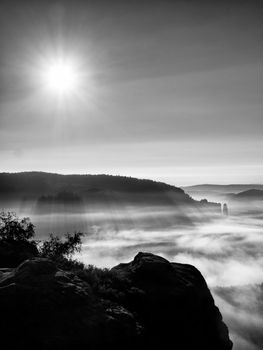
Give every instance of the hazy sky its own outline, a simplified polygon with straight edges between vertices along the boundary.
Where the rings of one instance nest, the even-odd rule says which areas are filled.
[[[2,1],[0,8],[0,171],[38,170],[63,173],[109,173],[156,179],[179,185],[202,183],[263,183],[263,117],[262,113],[263,69],[263,10],[262,1],[237,1],[233,0],[209,1],[189,0],[175,1],[111,0],[75,1]],[[52,91],[43,91],[40,75],[45,73],[45,68],[58,54],[76,64],[80,85],[71,93],[59,100]]]

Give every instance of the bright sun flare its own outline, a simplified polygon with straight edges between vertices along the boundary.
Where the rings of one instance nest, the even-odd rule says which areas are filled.
[[[59,95],[63,95],[71,93],[77,92],[78,87],[79,83],[79,74],[77,67],[71,62],[59,59],[55,61],[48,64],[43,68],[42,77],[43,82],[46,89],[51,92]]]

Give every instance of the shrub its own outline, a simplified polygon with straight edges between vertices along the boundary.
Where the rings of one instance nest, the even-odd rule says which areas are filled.
[[[85,265],[81,262],[75,259],[62,257],[58,257],[60,258],[56,258],[55,261],[57,267],[63,270],[70,271],[76,273],[78,273],[84,269]]]
[[[40,253],[41,256],[55,260],[63,259],[71,259],[73,254],[77,252],[80,252],[81,248],[83,232],[76,232],[72,234],[67,233],[61,238],[50,233],[49,239],[44,241],[39,247]]]
[[[1,212],[0,215],[0,266],[17,266],[25,260],[37,256],[51,259],[56,262],[58,267],[67,270],[81,270],[84,268],[84,264],[76,260],[72,259],[73,254],[81,251],[82,238],[84,234],[80,232],[76,232],[72,234],[67,233],[61,238],[50,233],[49,239],[42,242],[38,242],[33,239],[35,235],[34,226],[28,218],[19,219],[15,213],[11,212]]]
[[[18,218],[15,213],[11,212],[1,212],[0,215],[0,239],[4,241],[26,241],[31,240],[34,236],[35,235],[34,226],[28,217],[21,219]]]
[[[116,270],[112,270],[105,268],[98,268],[92,265],[88,265],[82,270],[77,273],[78,277],[87,282],[91,287],[94,293],[102,298],[114,301],[119,301],[125,298],[125,294],[130,287],[130,282],[127,278],[123,276]]]
[[[34,229],[34,225],[31,223],[29,218],[19,219],[15,213],[9,212],[1,212],[0,215],[0,267],[16,267],[25,260],[38,256],[37,242],[33,238],[35,234]]]

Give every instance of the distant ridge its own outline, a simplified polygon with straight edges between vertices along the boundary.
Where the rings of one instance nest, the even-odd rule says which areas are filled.
[[[251,189],[246,191],[245,191],[237,193],[238,194],[229,194],[228,197],[229,199],[234,200],[263,200],[263,190]]]
[[[205,191],[209,191],[221,193],[236,193],[240,192],[254,189],[259,190],[263,190],[263,184],[230,184],[226,185],[214,184],[199,184],[201,185],[184,186],[182,187],[186,192],[191,191]]]

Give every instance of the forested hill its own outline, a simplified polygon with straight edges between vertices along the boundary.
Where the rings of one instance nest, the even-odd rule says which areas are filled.
[[[171,192],[183,195],[187,198],[189,198],[182,189],[163,183],[150,180],[140,179],[130,177],[106,175],[65,175],[41,172],[22,172],[20,173],[0,173],[0,192],[2,195],[7,194],[18,194],[39,195],[48,194],[61,191],[70,191],[82,195],[102,191],[108,191],[130,193],[154,193]]]
[[[221,207],[219,203],[210,203],[206,201],[196,201],[193,199],[180,188],[163,183],[150,180],[122,176],[102,175],[65,175],[41,172],[23,172],[19,173],[0,173],[0,203],[6,207],[9,201],[14,201],[21,204],[24,200],[36,201],[42,210],[43,205],[51,207],[54,209],[54,205],[58,205],[63,204],[67,205],[82,206],[84,202],[92,205],[97,203],[104,204],[108,206],[114,203],[126,205],[127,204],[168,205],[176,206],[186,205],[197,208],[202,208],[219,213],[221,212]]]

